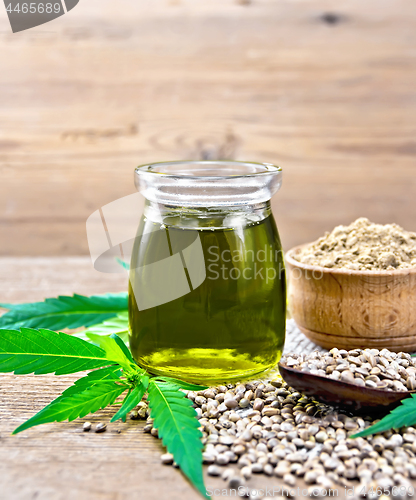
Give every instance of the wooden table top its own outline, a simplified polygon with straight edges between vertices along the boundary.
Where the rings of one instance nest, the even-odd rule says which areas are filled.
[[[161,464],[160,455],[165,451],[159,440],[143,432],[144,421],[129,421],[108,424],[115,408],[107,408],[87,417],[71,422],[44,424],[12,437],[12,431],[56,397],[80,376],[26,375],[0,374],[0,500],[120,500],[136,498],[151,500],[188,500],[200,498],[178,470]],[[124,291],[126,287],[124,275],[98,273],[93,268],[89,258],[5,258],[0,258],[0,302],[21,302],[42,300],[47,297],[73,293],[88,294]],[[283,487],[279,478],[269,478],[262,474],[252,478],[247,484],[252,489]],[[82,432],[82,423],[87,420],[94,423],[102,421],[108,425],[106,433]],[[222,479],[206,476],[207,488],[225,488],[226,484]],[[308,348],[307,342],[302,344],[302,349]]]

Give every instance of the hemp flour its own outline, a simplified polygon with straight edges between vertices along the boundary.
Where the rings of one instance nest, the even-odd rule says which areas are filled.
[[[406,231],[396,224],[388,224],[384,225],[372,223],[366,218],[359,218],[348,226],[341,225],[336,227],[329,233],[302,249],[294,258],[300,262],[306,264],[330,268],[358,270],[392,270],[416,267],[416,233]]]

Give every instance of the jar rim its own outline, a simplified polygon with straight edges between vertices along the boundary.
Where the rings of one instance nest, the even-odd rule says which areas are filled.
[[[146,174],[150,174],[172,178],[199,180],[208,179],[212,180],[219,179],[231,179],[267,176],[282,173],[282,168],[276,165],[269,163],[253,162],[229,160],[180,160],[178,161],[172,161],[154,162],[142,165],[135,168],[135,172],[140,175]],[[231,167],[230,172],[226,174],[221,174],[213,173],[216,169],[224,171],[227,166]],[[184,167],[190,167],[188,172]],[[236,173],[229,173],[234,170]],[[198,170],[198,167],[203,167]]]
[[[189,161],[177,161],[153,163],[135,168],[135,185],[145,198],[151,202],[180,206],[201,207],[238,206],[266,202],[279,190],[282,182],[282,169],[272,164],[224,160],[193,160]]]

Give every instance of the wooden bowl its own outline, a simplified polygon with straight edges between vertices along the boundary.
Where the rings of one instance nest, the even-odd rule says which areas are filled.
[[[334,269],[302,264],[294,258],[303,246],[298,246],[287,252],[285,257],[289,275],[288,299],[290,313],[303,333],[316,344],[328,349],[335,347],[347,349],[362,348],[386,348],[393,351],[416,352],[416,268],[387,271],[356,271],[345,269]]]

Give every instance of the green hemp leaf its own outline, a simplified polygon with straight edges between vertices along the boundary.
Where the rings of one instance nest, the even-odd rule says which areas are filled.
[[[202,470],[202,449],[201,434],[195,410],[192,406],[192,402],[180,391],[178,385],[151,378],[148,391],[148,400],[154,427],[158,429],[158,436],[179,465],[182,471],[190,480],[204,497],[208,498],[204,484]]]
[[[66,334],[43,329],[38,330],[26,328],[22,328],[20,332],[16,330],[0,330],[0,371],[5,372],[13,372],[17,374],[27,374],[31,373],[40,374],[54,373],[62,375],[109,365],[109,361],[104,350],[92,344]]]
[[[112,294],[96,295],[89,297],[76,294],[72,296],[60,296],[56,298],[48,298],[43,302],[26,303],[13,305],[7,304],[2,304],[9,309],[9,305],[11,309],[0,317],[0,328],[17,329],[21,327],[44,328],[55,330],[65,329],[74,329],[80,327],[86,327],[100,323],[113,317],[122,312],[127,310],[127,293]]]
[[[398,429],[404,426],[408,427],[414,425],[416,422],[416,394],[410,394],[412,396],[401,401],[401,405],[394,409],[387,415],[378,422],[371,426],[350,437],[362,437],[381,432],[384,432],[391,429]]]
[[[123,340],[115,334],[105,335],[89,332],[85,333],[92,343],[68,334],[44,329],[21,328],[20,330],[0,329],[0,372],[13,372],[17,374],[45,374],[49,373],[66,374],[87,370],[93,370],[64,391],[61,395],[16,429],[13,435],[37,425],[53,422],[70,421],[97,411],[115,403],[118,397],[126,394],[119,409],[111,420],[126,419],[127,414],[140,402],[146,391],[154,425],[158,430],[159,436],[185,475],[205,498],[207,498],[202,471],[202,449],[201,434],[195,409],[182,390],[203,390],[203,387],[176,380],[169,377],[151,377],[137,365]]]
[[[117,397],[121,395],[128,387],[127,385],[114,380],[110,380],[94,384],[79,392],[75,392],[68,396],[62,395],[44,408],[33,417],[17,428],[12,434],[16,434],[33,426],[45,423],[58,421],[58,422],[66,420],[71,421],[97,411],[114,403]]]
[[[123,341],[115,335],[105,336],[89,333],[86,335],[104,351],[107,359],[115,362],[122,366],[127,374],[137,371],[137,367],[129,351]]]
[[[71,386],[64,391],[60,397],[67,397],[77,393],[81,392],[94,385],[96,385],[104,381],[114,380],[115,381],[120,380],[122,376],[122,371],[119,366],[112,365],[108,367],[102,368],[89,372],[86,376],[79,379]]]
[[[190,383],[180,380],[165,376],[156,376],[152,379],[155,381],[161,381],[173,383],[173,384],[178,386],[182,389],[184,390],[197,391],[208,389],[208,387],[194,384]]]
[[[118,314],[114,317],[104,321],[96,325],[89,327],[88,330],[72,334],[72,335],[84,340],[88,340],[87,334],[91,333],[99,335],[108,335],[115,334],[123,340],[127,346],[129,342],[128,336],[129,332],[129,325],[128,312],[126,311]]]
[[[147,375],[143,375],[138,383],[129,393],[125,398],[119,411],[112,417],[111,422],[121,419],[124,423],[126,420],[127,413],[134,409],[138,404],[141,400],[149,385],[149,378]]]

